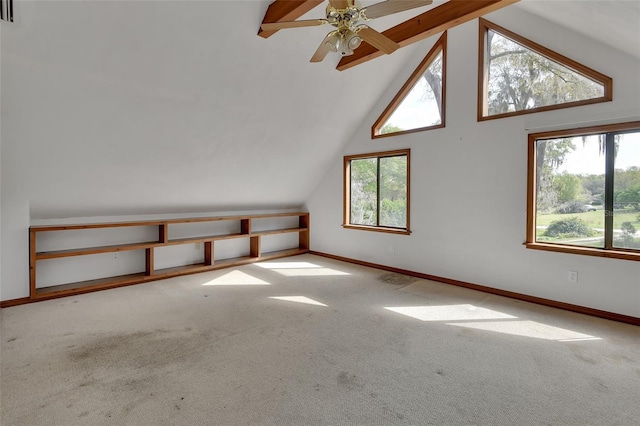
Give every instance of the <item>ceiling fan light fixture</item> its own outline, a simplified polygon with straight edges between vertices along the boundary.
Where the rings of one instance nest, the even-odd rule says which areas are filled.
[[[325,44],[329,49],[329,50],[333,52],[337,52],[340,45],[341,39],[340,35],[337,31],[333,31],[327,38]]]
[[[356,34],[354,33],[348,40],[348,44],[350,49],[354,50],[360,46],[362,42],[362,38]]]
[[[343,56],[348,56],[353,55],[355,49],[360,45],[362,41],[361,37],[357,35],[357,33],[350,29],[348,30],[339,31],[336,35],[338,38],[338,42],[334,51],[338,52]]]
[[[349,56],[354,54],[353,49],[350,47],[349,42],[351,40],[344,35],[340,36],[340,40],[337,51],[343,56]]]

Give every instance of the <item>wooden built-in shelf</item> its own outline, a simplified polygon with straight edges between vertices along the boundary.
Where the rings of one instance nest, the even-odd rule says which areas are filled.
[[[69,257],[92,254],[106,253],[124,251],[144,249],[159,245],[161,244],[157,242],[142,242],[140,243],[136,243],[117,245],[94,247],[77,249],[71,249],[54,251],[40,252],[36,252],[36,260],[52,259],[54,258]]]
[[[183,275],[202,272],[306,253],[309,251],[309,214],[305,212],[271,214],[175,219],[159,221],[118,222],[87,224],[34,226],[30,227],[30,299],[44,299],[78,294],[140,283]],[[37,262],[41,260],[120,252],[134,250],[145,250],[145,265],[141,265],[142,272],[50,286],[39,288],[36,279]],[[141,242],[38,252],[36,248],[37,235],[44,232],[132,227],[153,227],[158,226],[158,240]],[[155,269],[155,248],[188,244],[201,243],[205,262],[160,269]],[[239,221],[240,231],[221,234],[169,239],[169,227],[173,224],[179,224],[221,221]],[[214,245],[217,241],[245,238],[249,244],[249,255],[234,258],[222,259],[214,259]],[[298,233],[298,246],[264,253],[261,250],[262,237],[287,233]],[[252,231],[252,220],[282,218],[297,217],[299,226],[295,228],[290,228],[256,231]]]

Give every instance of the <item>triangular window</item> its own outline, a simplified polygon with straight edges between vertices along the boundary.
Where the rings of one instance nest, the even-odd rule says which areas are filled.
[[[478,120],[483,120],[527,113],[584,105],[612,100],[612,79],[600,73],[529,40],[483,19],[480,19],[480,55],[478,113]]]
[[[446,56],[446,31],[436,43],[372,127],[372,137],[374,138],[444,127],[445,123],[445,102]]]

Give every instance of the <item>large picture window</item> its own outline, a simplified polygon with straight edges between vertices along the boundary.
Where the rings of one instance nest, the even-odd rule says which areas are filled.
[[[349,156],[344,156],[344,227],[385,232],[409,234],[409,177],[410,149],[393,151]]]
[[[527,247],[534,248],[640,260],[640,122],[534,134],[529,135],[529,182]]]

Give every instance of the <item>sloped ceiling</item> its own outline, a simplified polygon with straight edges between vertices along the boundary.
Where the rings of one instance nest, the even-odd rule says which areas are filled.
[[[530,0],[522,0],[514,6],[544,18],[553,23],[564,26],[583,35],[600,41],[635,57],[640,58],[640,1],[634,0],[556,0],[552,1]]]
[[[251,208],[276,208],[302,205],[363,118],[410,56],[425,49],[416,45],[347,72],[336,72],[337,56],[315,65],[308,62],[326,30],[317,28],[282,31],[267,40],[255,35],[270,1],[21,2],[19,20],[14,27],[2,27],[3,135],[5,172],[23,182],[21,191],[28,192],[32,218],[165,212],[233,210]],[[323,8],[311,11],[322,17]]]
[[[162,213],[292,207],[303,204],[362,121],[413,55],[424,56],[435,39],[428,39],[343,72],[334,70],[339,58],[332,55],[319,65],[308,62],[327,30],[321,27],[281,31],[266,40],[256,35],[270,0],[248,1],[20,2],[15,26],[2,25],[2,51],[3,179],[9,179],[29,201],[32,218],[126,214]],[[428,6],[374,21],[371,26],[381,31],[426,10]],[[554,13],[532,3],[524,9],[551,17]],[[305,15],[304,19],[324,16],[323,4]],[[13,191],[3,188],[3,198]]]

